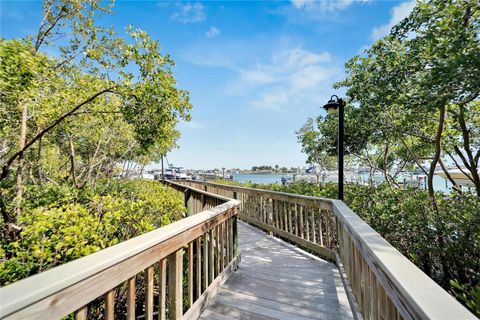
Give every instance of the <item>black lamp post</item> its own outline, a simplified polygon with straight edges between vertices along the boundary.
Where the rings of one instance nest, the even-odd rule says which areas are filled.
[[[338,143],[337,147],[338,157],[338,199],[344,201],[344,109],[346,102],[342,99],[335,95],[332,95],[329,101],[322,107],[329,113],[333,113],[339,110],[338,121]]]

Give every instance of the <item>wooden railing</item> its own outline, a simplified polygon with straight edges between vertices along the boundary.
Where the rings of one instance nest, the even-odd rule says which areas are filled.
[[[179,221],[98,252],[20,281],[0,289],[0,319],[57,319],[73,313],[76,319],[89,319],[98,318],[113,319],[114,317],[132,319],[163,319],[196,319],[211,297],[237,266],[241,257],[236,249],[237,237],[236,215],[241,202],[174,183],[169,183],[172,187],[185,193],[191,216]]]
[[[343,277],[352,308],[356,317],[368,319],[477,319],[473,315],[369,226],[341,201],[263,190],[195,181],[181,181],[180,183],[213,193],[242,201],[238,218],[331,260],[335,260]]]

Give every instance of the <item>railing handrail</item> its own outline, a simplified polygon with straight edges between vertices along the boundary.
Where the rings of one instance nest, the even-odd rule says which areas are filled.
[[[320,203],[326,206],[330,209],[332,204],[332,199],[313,196],[309,196],[290,193],[277,191],[254,188],[245,187],[222,184],[196,180],[174,180],[176,181],[192,183],[200,183],[208,186],[219,187],[232,191],[240,192],[244,192],[250,194],[255,194],[260,195],[264,194],[275,195],[279,197],[300,199],[314,203]]]
[[[408,315],[413,319],[477,319],[471,313],[413,263],[349,208],[342,200],[332,200],[334,213],[344,225],[351,238],[362,251],[364,257],[372,270],[384,286],[386,291],[391,290],[391,298],[404,317]]]
[[[0,289],[0,318],[6,317],[43,300],[51,296],[67,290],[72,286],[88,279],[102,272],[112,268],[124,261],[176,237],[189,230],[194,228],[239,205],[241,201],[194,189],[198,192],[227,202],[157,229],[92,254],[53,268],[1,288]],[[127,274],[122,281],[112,278],[103,279],[102,287],[114,287],[132,275]],[[89,303],[92,299],[80,296],[76,304],[80,306]],[[187,243],[195,238],[187,234],[181,241]],[[172,247],[172,250],[163,252],[161,257],[157,256],[158,260],[177,249]]]
[[[227,190],[263,194],[280,194],[289,198],[299,198],[317,203],[319,201],[331,204],[331,210],[355,244],[368,265],[382,285],[404,319],[478,319],[464,307],[460,303],[422,271],[349,208],[342,200],[327,199],[244,187],[233,186],[201,181],[184,181],[191,183],[198,183]]]

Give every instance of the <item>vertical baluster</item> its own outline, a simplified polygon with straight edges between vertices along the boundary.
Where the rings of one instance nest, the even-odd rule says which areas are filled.
[[[267,222],[269,226],[274,226],[273,208],[273,201],[270,197],[268,200],[268,220]],[[270,235],[272,235],[272,232],[270,231],[267,233]]]
[[[274,199],[272,199],[272,207],[273,227],[277,227],[277,217],[276,212],[277,214],[276,210],[277,212],[276,200]]]
[[[383,320],[387,320],[387,299],[388,299],[385,291],[383,287],[379,284],[378,289],[379,290],[378,301],[379,310],[378,311],[379,315],[379,319]]]
[[[295,224],[294,222],[295,226],[295,235],[298,236],[299,234],[299,228],[298,211],[298,206],[297,204],[293,204],[294,208],[294,216]]]
[[[276,219],[275,227],[279,229],[280,229],[281,224],[280,219],[280,201],[276,200],[274,200],[275,202],[275,221]]]
[[[230,235],[229,239],[230,245],[230,257],[229,261],[231,261],[233,260],[234,252],[234,238],[235,236],[233,230],[233,217],[229,219],[229,227]]]
[[[208,232],[203,235],[203,290],[206,290],[208,287],[208,261],[208,236]]]
[[[183,285],[182,281],[183,271],[183,248],[173,253],[168,256],[168,264],[169,262],[168,271],[168,319],[173,320],[180,320],[183,315]]]
[[[377,284],[375,276],[371,269],[369,271],[370,297],[369,296],[370,305],[370,311],[371,319],[378,319],[378,308],[377,303],[378,297]]]
[[[265,222],[265,214],[263,197],[262,195],[258,195],[257,198],[259,203],[260,213],[260,220],[261,222]]]
[[[221,238],[220,231],[220,225],[217,225],[215,228],[216,249],[215,271],[215,275],[218,276],[218,275],[221,271],[221,257],[220,238]]]
[[[310,209],[309,207],[305,207],[305,213],[304,211],[305,216],[306,230],[306,240],[309,241],[310,241],[310,230],[309,215]]]
[[[166,318],[166,282],[167,278],[166,277],[167,261],[166,257],[159,262],[159,285],[158,283],[159,291],[159,311],[158,309],[159,315],[159,320],[165,320]]]
[[[293,228],[292,227],[292,213],[293,205],[292,203],[288,203],[288,208],[287,206],[288,214],[288,228],[289,233],[293,234],[294,232]]]
[[[331,212],[329,211],[327,216],[325,218],[325,226],[326,230],[327,244],[328,248],[332,249],[332,245],[331,232],[331,227],[330,223],[331,217]]]
[[[219,232],[220,246],[219,244],[220,253],[219,257],[220,263],[220,273],[225,267],[225,261],[224,254],[225,238],[224,225],[222,222],[219,226]]]
[[[133,276],[133,277],[127,280],[127,319],[130,320],[134,320],[135,318],[135,303],[136,293],[135,280],[135,276]]]
[[[278,221],[278,228],[282,230],[283,230],[284,226],[284,221],[283,206],[283,201],[277,201]]]
[[[188,248],[188,297],[189,307],[191,307],[193,303],[194,297],[194,291],[193,287],[194,279],[193,275],[194,267],[194,249],[193,247],[194,243],[193,241],[189,243]]]
[[[88,314],[88,308],[87,306],[83,306],[83,307],[77,310],[74,315],[75,319],[76,320],[87,320]]]
[[[146,284],[145,305],[145,318],[148,320],[153,320],[153,284],[154,278],[153,274],[154,270],[153,266],[151,266],[146,269]]]
[[[303,205],[299,205],[299,220],[300,236],[303,240],[304,238],[304,229],[303,212],[304,208]]]
[[[311,218],[312,222],[311,226],[312,232],[312,241],[315,243],[317,243],[316,236],[316,228],[315,213],[318,211],[314,208],[311,208]]]
[[[224,256],[225,262],[225,267],[228,266],[229,262],[229,239],[228,220],[225,220],[223,224],[224,230],[224,239],[225,243],[224,247],[225,251],[225,258]]]
[[[231,259],[231,249],[232,249],[230,245],[231,232],[230,227],[230,219],[229,219],[225,221],[225,225],[227,230],[227,239],[226,237],[227,243],[227,256],[226,261],[227,259],[227,265],[230,263]]]
[[[215,273],[214,256],[214,229],[212,228],[209,232],[209,284],[212,283],[215,277]]]
[[[236,214],[232,219],[232,240],[233,252],[233,256],[237,256],[238,254],[238,218]],[[234,209],[230,209],[232,210],[236,210],[235,207]]]
[[[201,296],[202,290],[201,278],[202,274],[202,268],[201,257],[202,259],[201,252],[201,237],[200,237],[196,239],[196,289],[197,293],[196,297],[197,299]]]
[[[318,223],[319,233],[319,237],[320,245],[323,246],[323,238],[322,223],[324,211],[321,209],[319,209],[318,214],[319,214]]]
[[[104,318],[107,320],[112,320],[114,319],[114,315],[115,295],[115,289],[112,289],[106,293],[105,296],[105,311]]]

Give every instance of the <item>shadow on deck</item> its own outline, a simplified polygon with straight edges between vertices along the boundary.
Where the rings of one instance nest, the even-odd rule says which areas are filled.
[[[338,269],[335,265],[313,256],[298,248],[274,237],[269,236],[262,231],[242,222],[238,222],[239,248],[242,254],[242,261],[239,269],[226,281],[201,315],[200,319],[283,319],[287,320],[300,319],[352,319],[353,317]]]

